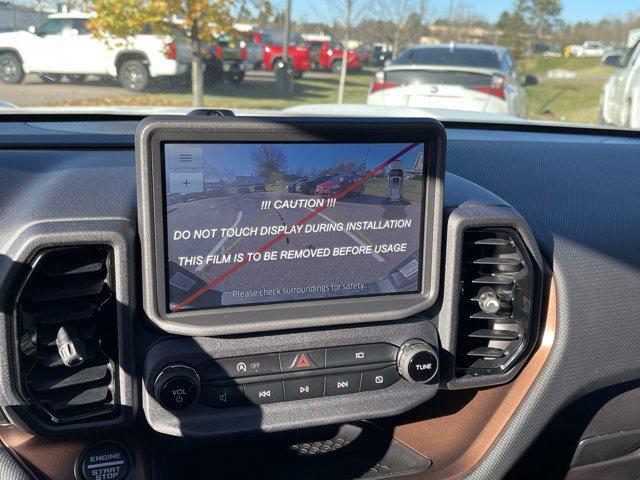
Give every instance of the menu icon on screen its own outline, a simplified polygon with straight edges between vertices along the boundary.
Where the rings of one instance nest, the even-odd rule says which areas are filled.
[[[191,147],[179,145],[169,145],[166,150],[167,162],[167,167],[171,170],[186,168],[203,169],[203,157],[201,148]]]

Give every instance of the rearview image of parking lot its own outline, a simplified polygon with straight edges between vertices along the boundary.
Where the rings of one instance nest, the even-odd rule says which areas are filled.
[[[418,292],[421,285],[421,244],[423,224],[424,171],[425,146],[421,143],[350,143],[184,144],[164,144],[164,167],[166,202],[167,311],[172,312],[240,305]]]

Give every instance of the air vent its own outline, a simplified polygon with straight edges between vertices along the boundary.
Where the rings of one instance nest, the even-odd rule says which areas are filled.
[[[525,352],[532,330],[533,268],[529,254],[517,233],[510,229],[489,228],[485,229],[469,229],[464,232],[460,309],[456,353],[456,377],[472,375],[487,375],[504,372]]]
[[[111,269],[111,250],[103,246],[51,248],[40,253],[31,264],[31,271],[20,293],[16,307],[16,323],[18,338],[18,358],[17,367],[23,396],[43,414],[47,420],[54,424],[72,423],[99,416],[116,414],[116,381],[117,337],[116,306]]]

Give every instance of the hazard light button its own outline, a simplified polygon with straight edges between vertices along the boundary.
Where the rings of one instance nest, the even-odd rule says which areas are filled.
[[[325,349],[316,349],[312,350],[305,350],[292,352],[280,353],[280,363],[282,371],[286,372],[316,369],[325,367]]]

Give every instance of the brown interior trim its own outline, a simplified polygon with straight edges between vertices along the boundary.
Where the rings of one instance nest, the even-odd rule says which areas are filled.
[[[148,454],[148,443],[144,438],[144,433],[129,435],[115,435],[111,437],[90,439],[49,439],[36,437],[22,431],[14,426],[2,426],[0,430],[0,440],[10,451],[32,478],[39,480],[76,480],[74,473],[74,466],[78,454],[89,445],[103,439],[112,439],[127,445],[131,450],[135,459],[135,469],[133,478],[137,480],[147,478]],[[139,425],[140,431],[147,431]]]
[[[425,473],[417,477],[425,480],[458,479],[468,473],[481,459],[493,444],[528,392],[542,369],[549,355],[556,334],[556,288],[554,280],[550,277],[546,306],[543,312],[542,324],[544,329],[539,347],[519,374],[512,382],[501,386],[471,391],[442,391],[432,400],[408,415],[406,419],[394,428],[394,438],[417,452],[433,461],[433,466]]]
[[[420,454],[431,459],[434,465],[426,472],[414,477],[426,480],[459,479],[468,473],[488,451],[528,392],[546,362],[554,340],[556,329],[556,287],[552,277],[549,282],[546,306],[542,321],[544,329],[539,347],[516,378],[507,385],[477,390],[441,391],[429,402],[398,419],[394,419],[394,438]],[[34,478],[42,480],[75,480],[73,468],[76,457],[89,442],[83,439],[68,440],[38,438],[25,433],[13,426],[0,426],[0,441],[7,447]],[[148,444],[145,440],[145,428],[140,424],[136,433],[114,438],[128,445],[136,458],[135,479],[145,479],[149,455]]]
[[[33,478],[44,480],[48,479],[75,480],[74,471],[75,458],[86,445],[87,442],[51,440],[37,438],[13,426],[0,428],[0,439]]]

